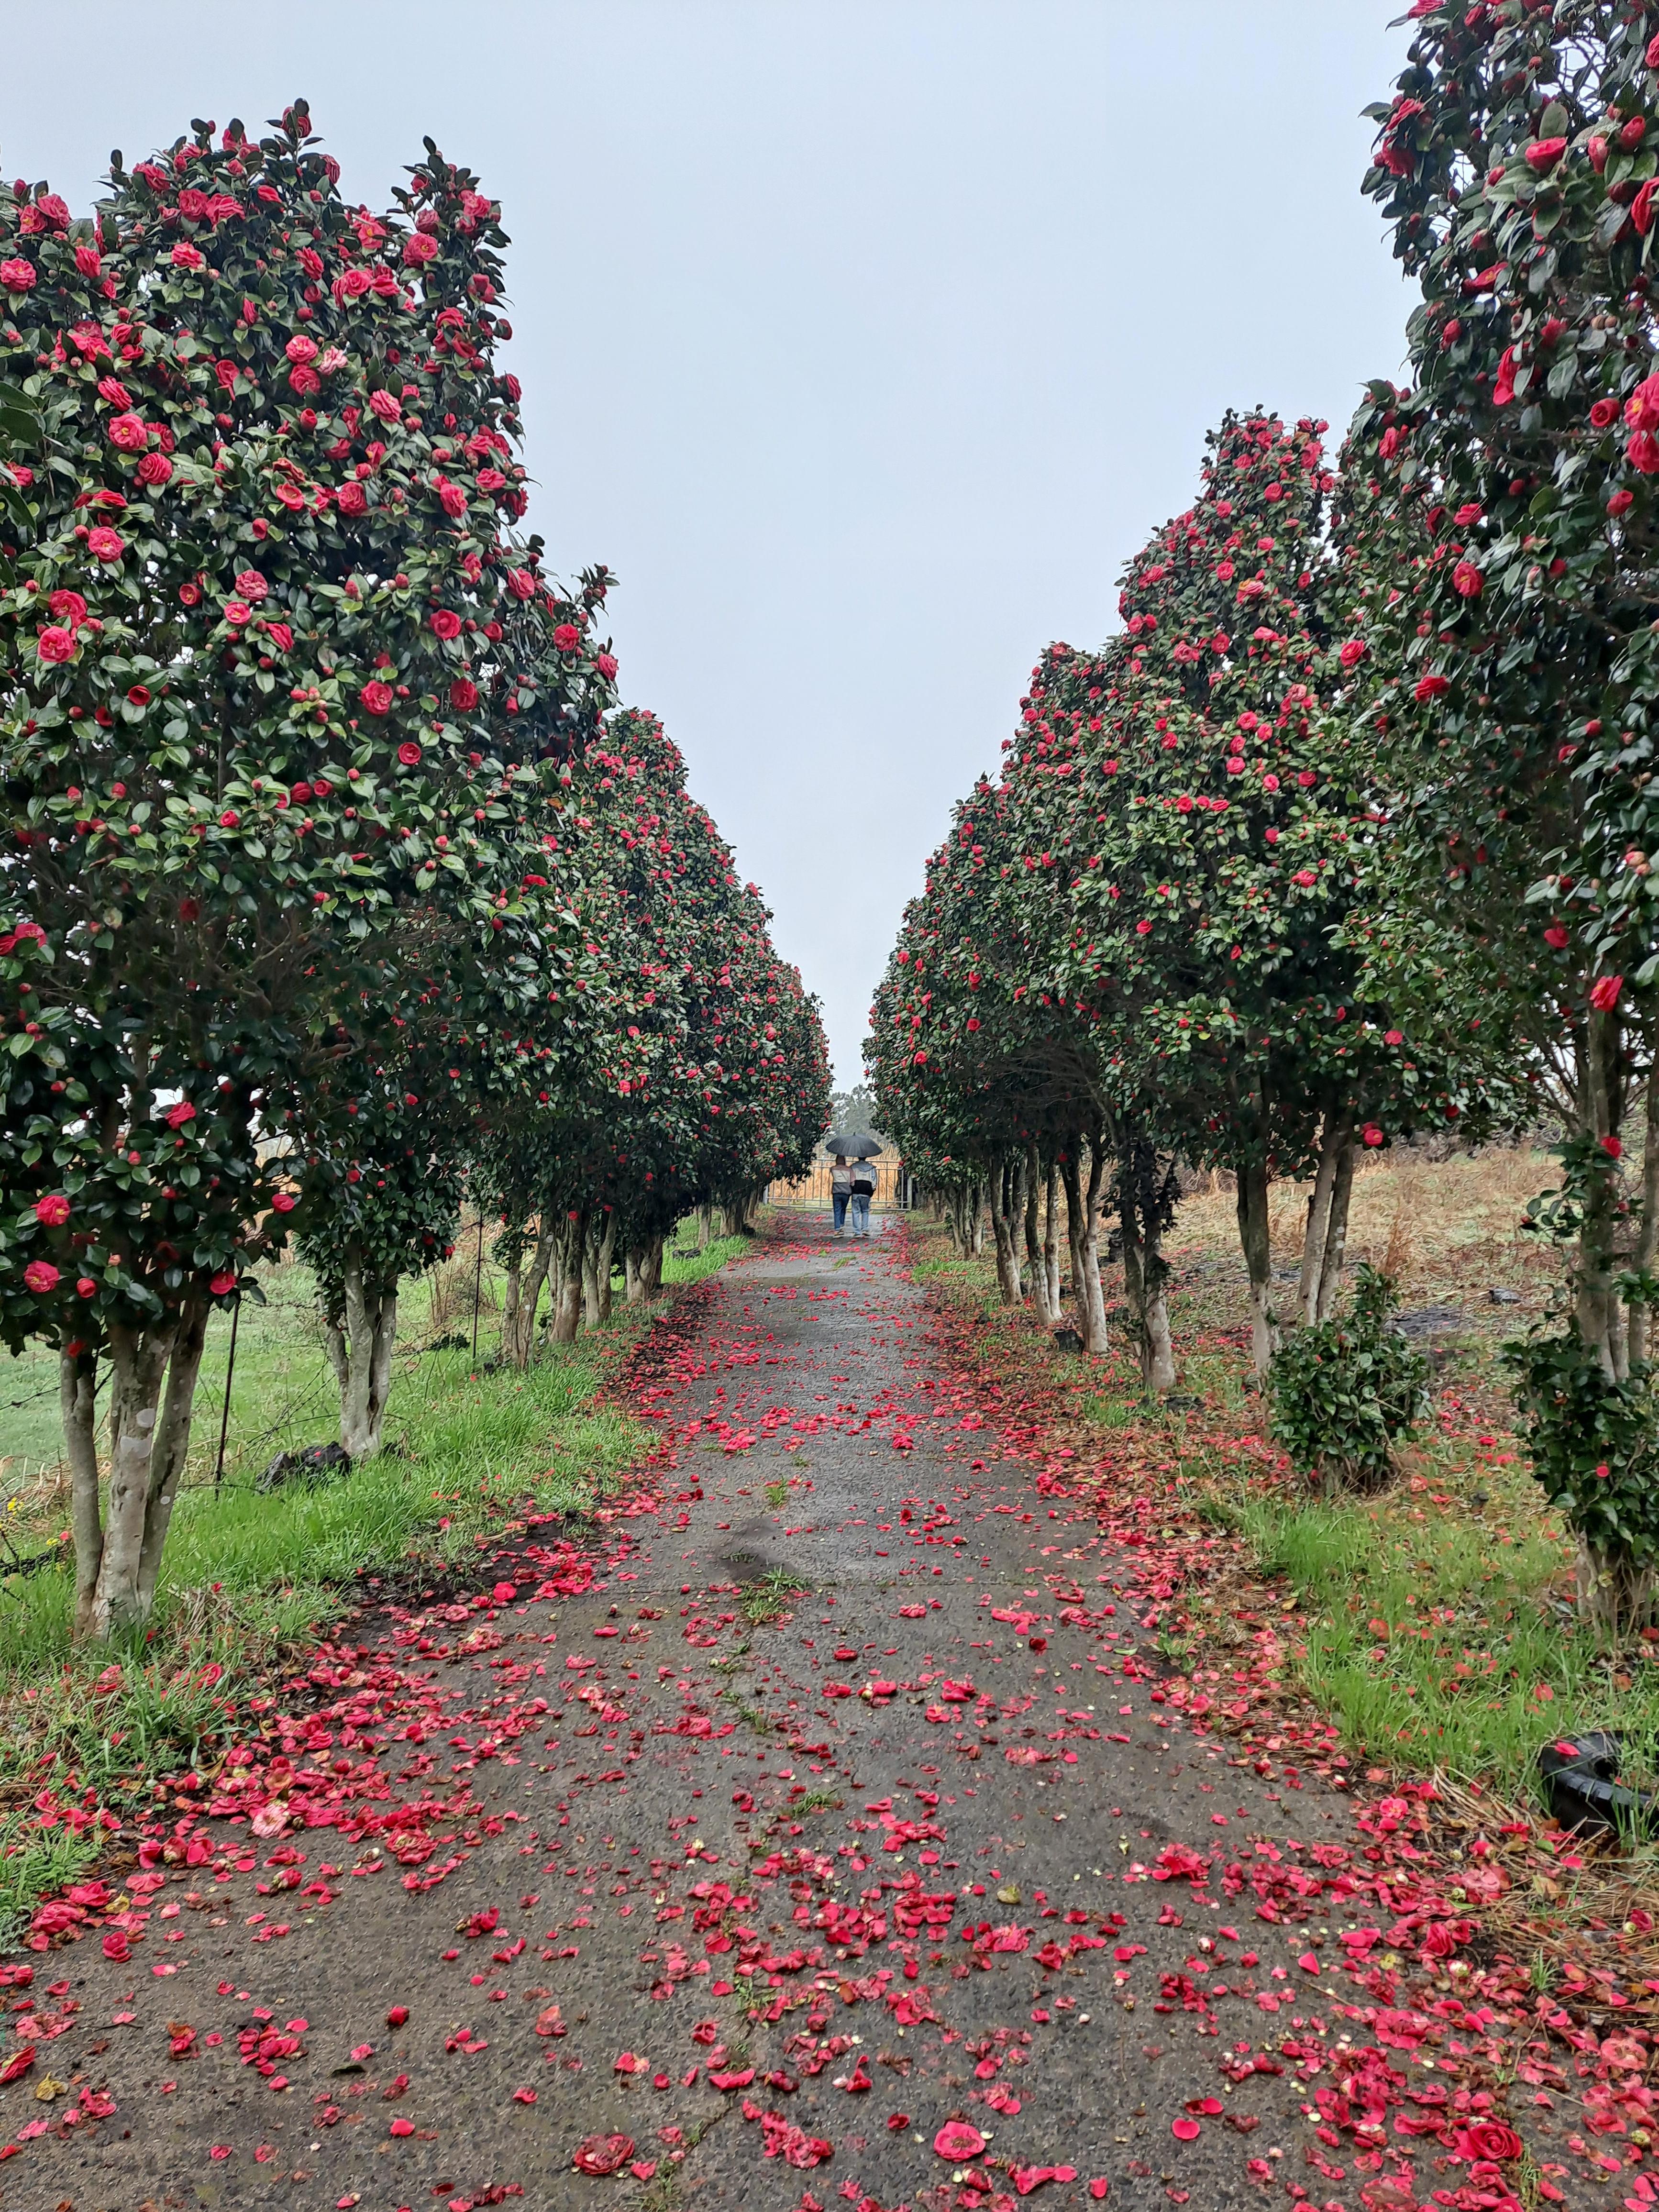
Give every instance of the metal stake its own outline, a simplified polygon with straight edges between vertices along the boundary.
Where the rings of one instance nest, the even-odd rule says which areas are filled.
[[[240,1319],[240,1293],[239,1286],[233,1309],[233,1317],[215,1480],[216,1490],[222,1486],[231,1398],[231,1392]]]
[[[475,1297],[471,1357],[472,1364],[476,1366],[477,1361],[480,1302],[483,1231],[483,1215],[480,1210],[477,1224],[477,1243],[475,1271]]]

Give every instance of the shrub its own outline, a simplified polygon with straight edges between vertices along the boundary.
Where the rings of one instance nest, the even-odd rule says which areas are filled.
[[[1382,1488],[1395,1471],[1394,1448],[1419,1419],[1425,1406],[1429,1363],[1388,1324],[1398,1297],[1391,1278],[1362,1265],[1350,1315],[1300,1330],[1276,1354],[1269,1368],[1273,1434],[1298,1474],[1354,1491]]]

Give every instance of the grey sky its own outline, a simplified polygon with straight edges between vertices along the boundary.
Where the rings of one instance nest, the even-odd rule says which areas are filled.
[[[625,696],[659,711],[689,758],[691,782],[776,910],[775,938],[823,1000],[841,1081],[855,1080],[871,990],[951,800],[996,760],[1026,673],[1046,641],[1097,641],[1115,626],[1115,574],[1155,523],[1188,501],[1205,428],[1231,403],[1327,416],[1339,434],[1364,377],[1398,368],[1407,299],[1358,182],[1371,132],[1357,111],[1387,91],[1404,46],[1374,0],[471,0],[467,6],[287,0],[282,9],[61,0],[11,21],[0,101],[0,171],[52,181],[82,211],[112,145],[137,159],[203,117],[258,124],[303,94],[354,197],[379,206],[428,131],[503,200],[535,526],[562,570],[604,559],[622,578],[611,606]]]

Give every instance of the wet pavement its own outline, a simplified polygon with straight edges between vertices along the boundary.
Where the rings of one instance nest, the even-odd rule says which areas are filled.
[[[43,1952],[7,2001],[52,2027],[27,2075],[0,2091],[0,2124],[18,2147],[0,2168],[0,2207],[137,2212],[140,2207],[570,2205],[932,2207],[1235,2205],[1295,2192],[1358,2206],[1358,2175],[1323,2160],[1303,2112],[1298,2030],[1340,2034],[1321,1950],[1338,1942],[1352,1831],[1346,1801],[1311,1783],[1293,1796],[1164,1705],[1158,1656],[1133,1612],[1133,1560],[1002,1443],[1002,1413],[978,1395],[903,1268],[902,1231],[854,1244],[802,1218],[681,1302],[636,1362],[630,1395],[664,1436],[662,1462],[610,1509],[579,1572],[562,1529],[543,1525],[480,1557],[477,1588],[360,1620],[313,1674],[312,1771],[260,1765],[246,1799],[278,1811],[193,1824],[198,1864],[158,1863],[130,1934]]]

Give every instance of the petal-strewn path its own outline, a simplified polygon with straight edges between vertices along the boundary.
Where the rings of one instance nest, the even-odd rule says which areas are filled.
[[[134,2212],[138,2207],[593,2205],[985,2204],[1040,2190],[1046,2205],[1234,2205],[1304,2181],[1315,2205],[1334,2194],[1335,2167],[1303,2117],[1296,2033],[1331,1996],[1352,1835],[1346,1802],[1310,1784],[1293,1796],[1172,1715],[1132,1604],[1129,1568],[1084,1507],[1040,1486],[951,1367],[893,1237],[838,1245],[815,1222],[772,1233],[659,1328],[635,1379],[665,1436],[664,1460],[586,1551],[544,1523],[480,1562],[477,1589],[359,1621],[227,1771],[210,1820],[181,1800],[173,1852],[129,1884],[132,1909],[33,1959],[8,2002],[44,2026],[32,2069],[1,2092],[0,2206]],[[1273,1899],[1336,1892],[1296,1927],[1278,1919]]]

